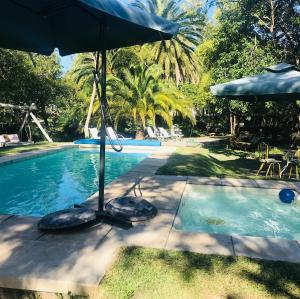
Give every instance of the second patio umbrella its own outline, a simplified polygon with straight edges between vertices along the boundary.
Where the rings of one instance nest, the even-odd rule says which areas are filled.
[[[266,68],[267,72],[251,77],[247,77],[222,84],[216,85],[211,87],[212,94],[218,97],[246,101],[251,101],[255,99],[270,101],[293,100],[300,100],[300,70],[296,67],[292,65],[284,63]]]

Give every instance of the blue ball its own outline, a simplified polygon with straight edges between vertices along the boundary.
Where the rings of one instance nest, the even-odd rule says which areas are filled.
[[[279,199],[284,203],[291,203],[293,202],[295,198],[295,194],[293,190],[289,189],[282,189],[279,193]]]

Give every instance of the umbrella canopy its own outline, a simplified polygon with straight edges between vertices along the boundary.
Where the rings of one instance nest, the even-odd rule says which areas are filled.
[[[267,72],[253,77],[247,77],[226,83],[217,85],[211,87],[212,94],[218,97],[248,101],[251,101],[257,99],[269,101],[286,100],[300,100],[300,69],[292,65],[283,63],[266,68]]]
[[[38,53],[46,55],[50,55],[57,47],[62,56],[75,53],[100,51],[104,46],[106,50],[135,45],[156,41],[169,39],[175,34],[178,29],[178,25],[159,17],[145,12],[137,8],[125,4],[118,0],[0,0],[0,47]],[[104,33],[101,32],[103,23],[105,24]],[[101,37],[103,33],[106,37],[104,42]]]

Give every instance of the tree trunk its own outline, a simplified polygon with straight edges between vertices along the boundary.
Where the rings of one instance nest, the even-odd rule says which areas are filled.
[[[230,113],[230,134],[233,136],[237,135],[236,134],[237,123],[237,119],[236,115],[234,115],[231,111]]]
[[[276,43],[275,28],[275,13],[276,7],[274,5],[273,0],[269,0],[271,13],[270,20],[270,28],[269,28],[272,38],[272,40],[274,44]]]
[[[85,123],[84,128],[84,134],[85,138],[89,138],[89,126],[92,114],[93,108],[94,103],[96,94],[96,84],[94,81],[93,85],[93,89],[92,94],[90,100],[90,102],[88,112]]]
[[[232,135],[235,136],[236,136],[237,123],[237,119],[236,115],[233,115],[233,130]]]
[[[231,112],[230,113],[230,134],[233,135],[234,135],[233,132],[234,132],[233,127],[233,116]]]

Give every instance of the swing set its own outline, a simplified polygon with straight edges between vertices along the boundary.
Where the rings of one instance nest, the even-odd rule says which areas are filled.
[[[29,121],[31,117],[32,121],[33,122],[37,125],[37,126],[45,138],[49,143],[52,143],[53,141],[48,134],[41,124],[41,122],[36,116],[36,115],[32,112],[37,110],[37,108],[35,104],[34,103],[29,106],[27,105],[22,106],[18,105],[14,105],[5,103],[0,103],[0,109],[9,110],[17,110],[22,112],[20,113],[24,113],[24,116],[20,127],[18,133],[19,138],[21,139],[22,135],[24,129],[26,129],[26,123],[27,125],[27,129],[29,130],[25,133],[27,133],[28,141],[32,143],[32,136]]]

